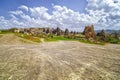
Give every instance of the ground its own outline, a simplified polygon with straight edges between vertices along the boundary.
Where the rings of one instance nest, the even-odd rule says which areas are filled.
[[[44,42],[39,44],[35,44],[31,42],[30,41],[27,45],[27,40],[25,43],[21,42],[21,38],[16,37],[13,35],[5,35],[0,38],[0,80],[120,80],[120,45],[114,44],[98,45],[92,44],[88,44],[82,43],[75,41],[67,41],[49,42]],[[12,37],[14,37],[14,41],[10,40],[10,37],[12,40]],[[9,41],[3,39],[8,39],[9,37]]]

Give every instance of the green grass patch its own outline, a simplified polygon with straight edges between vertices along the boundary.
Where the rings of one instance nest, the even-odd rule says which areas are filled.
[[[49,37],[45,38],[45,40],[46,42],[57,41],[63,40],[68,41],[72,41],[77,39],[73,39],[61,36],[51,36],[53,37]]]
[[[109,36],[107,36],[106,40],[107,38],[107,42],[114,44],[119,44],[120,42],[120,40]]]
[[[35,42],[40,43],[41,41],[39,37],[36,37],[29,35],[17,33],[15,33],[17,36],[31,41]]]
[[[14,33],[8,30],[2,30],[1,29],[0,34],[3,34]]]
[[[101,45],[105,45],[105,43],[103,42],[91,42],[87,40],[78,40],[83,43],[94,44]]]

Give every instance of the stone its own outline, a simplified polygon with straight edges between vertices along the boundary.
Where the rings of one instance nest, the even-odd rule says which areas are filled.
[[[66,27],[64,35],[69,36],[69,34],[70,34],[68,29]]]
[[[56,29],[56,33],[59,37],[61,35],[62,31],[58,26]]]
[[[85,36],[87,40],[94,41],[95,39],[95,38],[94,25],[89,25],[91,26],[86,26],[83,33]]]
[[[96,33],[98,34],[96,35],[100,37],[99,40],[105,42],[106,40],[106,35],[104,30],[100,30],[102,31],[100,33]]]

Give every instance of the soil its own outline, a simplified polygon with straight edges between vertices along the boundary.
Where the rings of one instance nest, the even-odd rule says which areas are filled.
[[[38,44],[28,43],[21,42],[20,38],[17,37],[13,35],[9,34],[9,35],[2,36],[0,39],[0,80],[120,80],[120,45],[114,44],[100,45],[88,44],[82,43],[75,41],[66,41],[50,42],[46,42]]]

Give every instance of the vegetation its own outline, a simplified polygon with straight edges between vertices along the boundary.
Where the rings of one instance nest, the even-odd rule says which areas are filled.
[[[93,42],[86,40],[78,40],[81,42],[91,44],[96,44],[101,45],[105,45],[105,42],[99,42],[101,41],[97,42]]]
[[[35,37],[30,35],[24,34],[16,33],[17,36],[31,41],[40,43],[41,41],[39,37]]]
[[[12,33],[10,30],[1,30],[0,34],[3,34]]]
[[[55,36],[51,35],[50,37],[50,35],[46,38],[45,39],[46,42],[57,41],[61,40],[70,41],[75,40],[77,39],[72,39],[67,37],[59,36]]]
[[[107,36],[106,39],[107,42],[111,43],[116,44],[120,43],[120,40],[112,37],[111,36]]]
[[[95,35],[93,26],[88,27],[84,28],[87,30],[86,33],[87,34],[78,33],[74,31],[69,32],[69,31],[66,27],[65,31],[61,30],[58,26],[56,29],[44,28],[43,27],[43,31],[42,33],[38,33],[40,32],[39,30],[41,29],[32,28],[34,29],[22,29],[20,30],[15,28],[5,30],[1,30],[0,33],[1,34],[13,33],[19,37],[26,39],[31,41],[40,43],[41,42],[41,38],[45,38],[43,39],[47,42],[56,41],[62,40],[69,41],[78,41],[91,44],[95,44],[104,45],[106,43],[120,44],[120,40],[119,37],[120,37],[117,33],[109,34],[109,35],[105,33],[105,31],[103,30],[99,33],[96,34],[96,37]],[[16,31],[18,30],[18,32],[15,32],[16,29]],[[86,29],[89,28],[91,29]],[[88,37],[90,38],[87,38]]]

